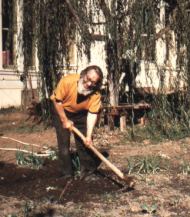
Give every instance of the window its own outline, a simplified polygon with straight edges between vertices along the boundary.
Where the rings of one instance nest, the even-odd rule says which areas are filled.
[[[142,22],[144,33],[141,34],[141,57],[146,60],[153,61],[155,60],[155,41],[154,37],[155,25],[154,21],[155,19],[153,17],[153,13],[149,8],[145,7],[143,9],[143,14],[142,12],[143,17]]]
[[[176,0],[170,1],[172,0],[168,0],[166,1],[165,12],[165,27],[173,31],[173,26],[172,21],[173,17],[172,19],[174,9],[176,8],[177,4]],[[170,51],[173,46],[172,43],[172,37],[170,32],[166,32],[166,60],[167,62],[170,58]]]
[[[34,31],[34,27],[35,23],[34,16],[34,0],[25,0],[23,3],[23,41],[24,47],[23,45],[24,51],[24,57],[25,65],[30,71],[30,69],[34,69],[35,63],[35,50]]]
[[[10,67],[12,64],[13,66],[13,57],[14,59],[13,50],[13,12],[13,0],[2,0],[2,63],[3,67]]]

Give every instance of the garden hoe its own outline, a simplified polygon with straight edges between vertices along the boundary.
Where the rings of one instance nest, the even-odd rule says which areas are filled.
[[[125,182],[128,186],[130,188],[134,188],[135,184],[134,178],[132,177],[126,176],[114,165],[101,154],[93,145],[91,145],[87,147],[89,148],[89,149],[93,151],[95,155],[107,165],[121,180],[125,181]],[[78,135],[84,142],[86,138],[85,137],[78,129],[73,126],[71,129],[71,131],[72,131],[77,135]]]

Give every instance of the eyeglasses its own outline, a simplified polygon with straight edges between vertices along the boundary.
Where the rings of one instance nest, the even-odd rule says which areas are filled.
[[[97,81],[93,81],[89,76],[87,73],[84,77],[84,82],[89,84],[90,87],[95,88],[97,85]]]

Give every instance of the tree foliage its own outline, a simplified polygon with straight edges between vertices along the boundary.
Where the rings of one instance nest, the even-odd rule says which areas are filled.
[[[135,79],[139,71],[138,65],[140,60],[144,60],[147,65],[154,63],[157,68],[160,80],[159,94],[153,94],[152,102],[157,108],[151,114],[151,119],[165,130],[165,126],[170,122],[170,127],[175,123],[183,122],[183,126],[190,127],[188,119],[190,114],[189,110],[190,64],[190,31],[189,27],[190,21],[190,3],[186,0],[144,0],[142,1],[134,0],[65,0],[24,0],[24,35],[25,67],[29,65],[30,60],[27,56],[31,50],[31,41],[34,39],[38,53],[39,65],[39,73],[41,84],[42,96],[45,98],[50,96],[58,80],[58,74],[64,65],[69,66],[69,50],[70,44],[74,41],[77,43],[78,51],[87,55],[89,60],[91,57],[90,48],[94,41],[93,37],[94,17],[103,17],[106,58],[107,67],[108,71],[109,91],[110,96],[114,95],[111,105],[118,105],[120,98],[120,94],[124,94],[124,90],[119,82],[121,74],[125,73],[125,82],[129,87],[128,95],[124,95],[128,102],[133,103],[137,98]],[[175,35],[177,51],[177,68],[176,66],[177,78],[173,84],[176,94],[171,96],[164,94],[164,86],[166,70],[158,65],[158,57],[156,54],[156,42],[161,39],[165,42],[169,50],[171,38],[171,31],[174,31]],[[156,26],[161,25],[160,12],[163,3],[166,9],[165,22],[161,29],[157,31]],[[181,93],[180,84],[182,78],[185,88]],[[149,78],[150,69],[146,66],[146,74]],[[141,99],[147,100],[146,95],[141,95]],[[44,111],[48,110],[48,105],[44,104]],[[77,36],[81,40],[76,40]]]

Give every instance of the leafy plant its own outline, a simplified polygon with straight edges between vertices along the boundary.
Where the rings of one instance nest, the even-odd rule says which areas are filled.
[[[170,206],[178,206],[180,201],[180,196],[174,196],[176,197],[172,197],[169,203]]]
[[[146,203],[142,205],[141,204],[142,212],[143,212],[151,214],[156,212],[157,208],[158,208],[157,204],[155,204],[147,205]]]
[[[183,162],[181,166],[180,165],[181,170],[184,175],[189,175],[190,173],[190,163],[185,161],[186,162]]]
[[[25,217],[29,217],[29,215],[34,207],[34,204],[30,201],[25,201],[24,205],[23,206],[23,216]]]
[[[80,174],[81,164],[80,166],[80,161],[79,157],[77,153],[71,153],[72,164],[75,175],[75,176],[79,176]]]
[[[128,167],[127,169],[129,174],[133,173],[144,174],[148,174],[152,173],[154,174],[158,172],[163,169],[167,169],[166,168],[162,166],[162,158],[159,156],[147,156],[145,157],[138,157],[137,159],[133,158],[127,159],[128,163]]]
[[[16,160],[18,165],[25,166],[35,169],[38,169],[43,165],[44,161],[41,157],[36,156],[32,154],[26,154],[22,152],[18,151],[16,153]]]
[[[49,150],[45,152],[49,154],[48,159],[53,160],[57,160],[58,158],[57,152],[54,150]]]

